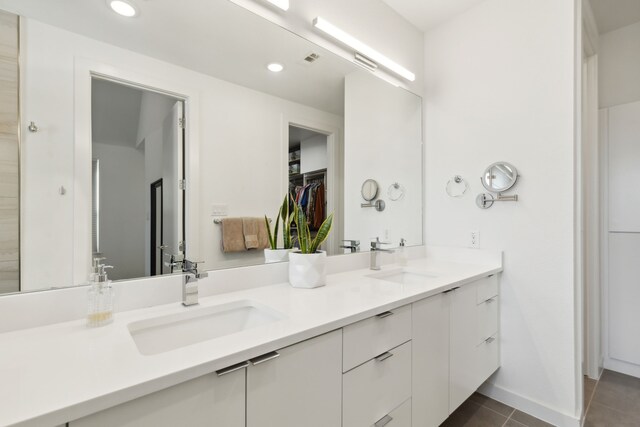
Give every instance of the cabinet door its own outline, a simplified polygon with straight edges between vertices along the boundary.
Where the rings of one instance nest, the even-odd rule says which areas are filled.
[[[414,303],[412,311],[412,320],[413,378],[412,407],[414,425],[426,427],[439,426],[449,415],[449,377],[450,293],[443,293]]]
[[[203,376],[108,409],[69,423],[70,427],[172,427],[178,426],[205,427],[216,425],[228,427],[245,427],[245,377],[246,369],[241,369],[219,377],[216,373]]]
[[[261,357],[252,359],[251,365],[247,371],[247,427],[337,427],[341,426],[342,382],[342,331],[338,330],[294,345]]]
[[[478,334],[476,325],[477,313],[476,299],[477,295],[477,283],[469,283],[449,293],[451,299],[450,322],[451,333],[450,338],[450,390],[449,411],[452,412],[464,402],[481,384],[478,380],[477,355]]]

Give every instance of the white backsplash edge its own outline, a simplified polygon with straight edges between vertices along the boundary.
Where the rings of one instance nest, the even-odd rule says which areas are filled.
[[[86,314],[87,304],[87,286],[81,286],[0,296],[0,333],[43,326],[49,324],[64,322],[83,318]],[[286,282],[288,278],[288,263],[276,263],[209,271],[208,277],[199,280],[199,295],[203,297]],[[116,295],[115,312],[126,311],[158,305],[180,302],[182,297],[182,275],[167,275],[117,282],[113,283]],[[335,274],[352,270],[368,268],[370,260],[370,252],[329,257],[327,261],[328,274]],[[431,256],[439,256],[439,252],[423,246],[405,247],[409,259]],[[395,263],[395,254],[381,253],[383,265]],[[454,251],[466,251],[460,248],[448,248],[442,252],[443,257],[454,256]],[[472,250],[472,254],[477,257],[484,251]]]

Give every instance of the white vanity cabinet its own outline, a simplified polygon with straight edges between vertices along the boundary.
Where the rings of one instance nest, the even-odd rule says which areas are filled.
[[[247,427],[328,427],[341,425],[342,389],[342,330],[337,330],[251,360],[247,373]]]
[[[71,422],[68,427],[173,427],[177,426],[206,427],[217,425],[228,427],[245,427],[245,389],[246,369],[243,368],[220,376],[216,373],[206,375],[136,399]]]
[[[69,423],[70,427],[157,427],[183,425],[193,426],[258,427],[434,427],[439,425],[499,367],[498,325],[499,315],[498,279],[493,275],[345,326],[339,329],[251,359],[243,363],[151,394]]]

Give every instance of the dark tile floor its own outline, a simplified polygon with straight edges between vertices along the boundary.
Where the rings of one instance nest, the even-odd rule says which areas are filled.
[[[585,379],[585,397],[586,415],[584,427],[640,427],[640,379],[611,371],[605,370],[597,383],[592,380]]]
[[[454,412],[440,427],[547,427],[552,425],[538,419],[515,409],[507,405],[477,393],[475,393]]]
[[[611,371],[605,370],[598,382],[585,377],[584,384],[584,406],[586,415],[583,427],[640,427],[640,379]],[[485,396],[476,393],[464,403],[443,423],[441,427],[540,427],[552,425]]]

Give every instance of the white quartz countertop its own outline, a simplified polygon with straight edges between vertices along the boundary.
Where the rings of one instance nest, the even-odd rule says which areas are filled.
[[[349,324],[467,283],[502,270],[501,262],[462,263],[423,258],[409,261],[408,268],[427,272],[438,277],[426,278],[424,283],[405,285],[368,277],[375,272],[364,269],[329,275],[326,286],[314,289],[296,289],[285,283],[200,298],[200,306],[183,307],[180,302],[116,313],[114,323],[98,328],[87,328],[85,319],[0,334],[0,426],[55,426],[217,370],[248,359],[342,327]],[[140,354],[128,330],[128,324],[134,321],[238,301],[247,300],[270,307],[284,315],[283,319],[237,333],[150,356]],[[388,265],[382,271],[394,270],[401,267]]]

